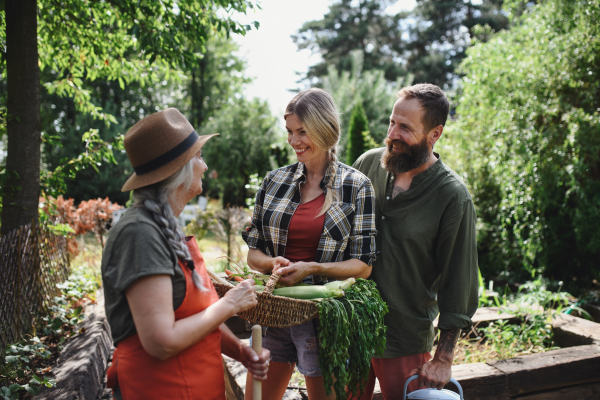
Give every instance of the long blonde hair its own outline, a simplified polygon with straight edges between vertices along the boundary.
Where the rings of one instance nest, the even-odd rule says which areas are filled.
[[[300,92],[290,101],[286,108],[284,119],[289,115],[293,114],[297,116],[311,141],[321,150],[327,152],[329,157],[328,167],[333,164],[333,170],[326,185],[327,190],[325,200],[321,210],[319,216],[325,213],[338,198],[337,192],[332,189],[337,171],[337,165],[336,148],[340,139],[340,124],[339,115],[335,106],[335,102],[330,94],[324,90],[316,88],[312,88]]]

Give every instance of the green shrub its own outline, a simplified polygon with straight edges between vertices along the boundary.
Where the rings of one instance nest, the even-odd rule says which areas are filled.
[[[464,176],[473,195],[479,219],[478,234],[479,263],[484,276],[523,281],[539,273],[557,281],[564,281],[566,289],[575,294],[582,288],[591,286],[593,279],[600,279],[600,188],[600,27],[600,0],[549,0],[528,8],[519,21],[513,18],[513,28],[494,35],[489,42],[476,44],[467,51],[468,56],[460,66],[464,75],[456,120],[448,125],[447,138],[460,154],[461,164],[457,168]],[[522,2],[514,0],[507,3],[515,8]]]

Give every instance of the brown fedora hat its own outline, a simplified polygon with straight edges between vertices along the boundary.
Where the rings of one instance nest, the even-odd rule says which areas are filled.
[[[127,180],[121,190],[124,192],[150,185],[161,181],[171,176],[185,165],[192,157],[198,153],[207,140],[217,134],[199,136],[191,125],[178,109],[171,108],[150,115],[137,122],[124,136],[124,145],[127,155],[134,170],[134,174]]]

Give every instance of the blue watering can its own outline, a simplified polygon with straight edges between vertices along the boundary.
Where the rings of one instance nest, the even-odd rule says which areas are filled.
[[[434,389],[421,389],[414,391],[407,395],[407,388],[409,383],[414,380],[418,378],[418,375],[414,375],[407,380],[404,386],[404,393],[403,400],[432,400],[436,399],[443,400],[463,400],[463,393],[462,388],[459,383],[455,379],[451,378],[450,381],[452,383],[458,388],[460,394],[444,389],[440,390]]]

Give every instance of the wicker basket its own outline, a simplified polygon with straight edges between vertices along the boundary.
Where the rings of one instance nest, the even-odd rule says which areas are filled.
[[[316,303],[311,301],[288,298],[289,297],[276,296],[271,294],[280,275],[273,273],[267,283],[263,292],[257,294],[258,305],[250,309],[244,311],[238,314],[239,317],[248,321],[252,324],[256,324],[267,327],[274,327],[279,328],[299,325],[316,317],[318,312]],[[229,286],[217,283],[213,279],[213,283],[220,298],[223,297],[234,286]]]

